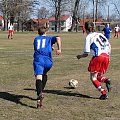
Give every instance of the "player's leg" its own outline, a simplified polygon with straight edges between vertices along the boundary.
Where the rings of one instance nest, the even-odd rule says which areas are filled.
[[[100,72],[97,77],[97,78],[99,82],[103,82],[107,85],[106,86],[109,93],[111,89],[111,82],[110,78],[107,78],[102,75],[103,74],[107,71],[109,63],[110,63],[110,60],[108,55],[104,54],[103,57],[100,57],[101,61],[100,66],[99,64],[100,68]],[[101,75],[101,73],[102,73],[102,74]]]
[[[116,37],[117,32],[115,30],[115,36],[113,37]]]
[[[36,84],[37,98],[37,108],[40,107],[42,107],[43,106],[42,101],[44,97],[42,91],[42,75],[37,75],[36,78]]]
[[[109,93],[111,89],[111,79],[109,78],[107,78],[103,76],[100,74],[98,74],[97,78],[99,82],[101,82],[105,83],[108,91]]]
[[[47,81],[47,74],[44,74],[42,77],[42,91],[43,91],[46,85]]]
[[[90,73],[90,78],[93,84],[102,94],[100,97],[100,99],[107,99],[107,97],[105,89],[102,88],[101,84],[97,79],[98,73],[94,72],[95,73]]]
[[[106,94],[106,92],[102,87],[100,82],[98,81],[97,77],[98,73],[94,72],[95,73],[90,73],[90,78],[93,84],[102,94]]]
[[[11,31],[10,33],[10,40],[11,38]]]
[[[36,80],[36,84],[34,85],[36,85],[37,97],[37,108],[42,106],[43,95],[42,90],[42,79],[43,69],[44,69],[42,65],[40,63],[42,62],[38,61],[40,62],[37,61],[34,61],[33,63],[35,76]],[[42,56],[41,59],[42,61]]]
[[[11,39],[13,39],[13,32],[11,32]]]
[[[8,40],[10,36],[10,30],[8,33]]]
[[[105,59],[106,58],[107,58],[107,57],[108,56],[104,57],[103,58],[104,54],[101,54],[101,55],[97,57],[93,57],[90,62],[89,65],[88,70],[90,73],[90,78],[93,84],[102,94],[100,97],[100,99],[106,99],[107,97],[105,89],[103,89],[99,80],[98,79],[98,73],[104,73],[107,69],[109,61],[109,59],[106,60],[106,62]],[[103,65],[104,62],[104,60],[105,61],[105,65],[104,63]],[[106,64],[107,63],[107,66]],[[95,72],[96,71],[98,72]]]
[[[47,82],[47,73],[52,67],[52,61],[50,60],[46,57],[44,57],[45,63],[44,72],[42,78],[42,89],[44,90],[45,87]]]
[[[36,78],[36,86],[37,96],[39,96],[42,92],[42,75],[37,75]]]
[[[119,33],[117,31],[117,38],[118,40],[118,35]]]
[[[107,78],[102,75],[103,74],[98,73],[98,74],[97,78],[99,82],[107,83],[105,82],[107,82]]]

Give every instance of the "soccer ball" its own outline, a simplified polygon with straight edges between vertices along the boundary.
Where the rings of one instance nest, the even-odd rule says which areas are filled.
[[[69,87],[76,89],[74,88],[78,87],[78,81],[74,79],[71,79],[69,82]]]

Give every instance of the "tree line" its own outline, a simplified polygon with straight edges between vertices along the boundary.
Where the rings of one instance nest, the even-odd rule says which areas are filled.
[[[92,17],[96,20],[95,21],[100,17],[103,17],[103,14],[102,14],[105,8],[108,3],[110,4],[110,1],[108,0],[0,0],[0,12],[1,14],[4,18],[4,30],[6,30],[8,21],[12,22],[10,23],[16,22],[17,24],[17,30],[19,31],[21,25],[23,29],[24,22],[25,24],[29,18],[33,16],[39,19],[42,18],[46,18],[50,16],[55,16],[55,29],[56,33],[58,31],[59,33],[61,24],[60,21],[60,16],[64,14],[68,14],[72,16],[72,23],[71,30],[72,32],[75,28],[79,19],[84,19],[84,17]],[[115,10],[120,14],[118,5],[115,0],[114,1],[112,0],[111,3],[115,6]],[[107,16],[110,20],[110,17],[107,12]]]

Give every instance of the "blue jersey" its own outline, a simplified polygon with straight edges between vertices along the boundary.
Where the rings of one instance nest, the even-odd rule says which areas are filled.
[[[110,32],[113,30],[111,28],[107,27],[103,29],[105,37],[109,40],[110,38]]]
[[[44,75],[42,74],[46,73],[51,69],[52,65],[52,45],[57,41],[56,36],[37,36],[34,40],[34,59],[33,63],[34,69],[34,74],[37,75]]]
[[[39,59],[39,55],[41,55],[49,57],[51,60],[52,58],[52,45],[55,44],[56,40],[56,36],[37,36],[34,40],[34,59],[38,59],[37,58]]]

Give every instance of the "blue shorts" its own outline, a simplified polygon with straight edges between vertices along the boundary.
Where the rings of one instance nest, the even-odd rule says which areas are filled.
[[[48,72],[52,67],[53,63],[51,59],[50,59],[46,56],[40,56],[40,59],[39,60],[35,60],[33,61],[34,73],[36,75],[43,75],[43,74]]]
[[[108,40],[110,39],[110,35],[108,34],[106,35],[105,35]]]

